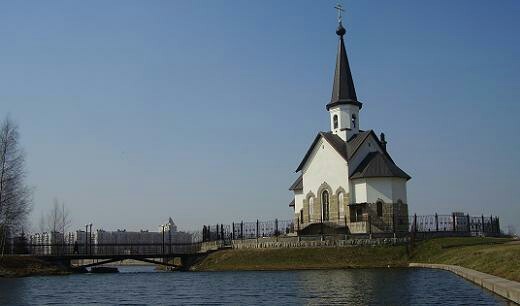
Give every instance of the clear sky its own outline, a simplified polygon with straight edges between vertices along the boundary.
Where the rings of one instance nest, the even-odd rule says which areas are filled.
[[[20,126],[23,145],[27,153],[28,183],[35,186],[33,220],[36,225],[41,213],[50,209],[54,196],[65,202],[72,212],[74,228],[91,221],[96,228],[157,229],[170,215],[181,228],[196,229],[202,224],[273,218],[289,219],[293,215],[288,205],[292,196],[287,189],[296,177],[294,171],[318,130],[329,130],[329,118],[324,106],[330,99],[337,44],[335,1],[262,1],[0,1],[0,116],[8,113]],[[520,34],[520,1],[409,1],[344,1],[347,50],[359,100],[365,103],[360,114],[360,128],[386,132],[390,152],[397,164],[413,177],[408,184],[408,200],[411,213],[426,214],[460,212],[501,216],[502,227],[514,223],[520,230],[520,140]]]

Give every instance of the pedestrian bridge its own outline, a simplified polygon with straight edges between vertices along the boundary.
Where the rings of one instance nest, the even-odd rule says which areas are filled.
[[[78,266],[85,268],[129,259],[179,268],[189,260],[202,256],[204,256],[210,252],[218,250],[224,247],[222,241],[212,241],[208,242],[182,243],[166,243],[118,244],[96,244],[88,245],[66,244],[30,245],[28,247],[29,254],[42,260],[63,262],[71,266],[71,261],[90,260],[93,262]],[[181,265],[172,263],[175,258],[180,258]]]

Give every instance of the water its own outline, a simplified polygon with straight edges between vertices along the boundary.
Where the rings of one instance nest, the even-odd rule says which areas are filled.
[[[446,271],[422,269],[372,269],[254,272],[155,272],[152,267],[120,267],[120,274],[84,274],[64,276],[38,277],[11,279],[0,279],[0,305],[57,304],[73,305],[84,304],[171,304],[265,304],[269,305],[308,304],[390,305],[509,305],[505,300]]]

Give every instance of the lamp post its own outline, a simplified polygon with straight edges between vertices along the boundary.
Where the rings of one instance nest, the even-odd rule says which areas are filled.
[[[165,240],[164,233],[165,225],[163,225],[165,224],[161,225],[162,233],[162,246],[161,250],[163,255],[164,255],[164,250]]]
[[[89,252],[91,256],[92,254],[92,223],[90,223],[89,226],[90,227],[89,232]]]
[[[85,227],[85,254],[88,254],[88,239],[87,241],[88,237],[88,224],[86,224]]]

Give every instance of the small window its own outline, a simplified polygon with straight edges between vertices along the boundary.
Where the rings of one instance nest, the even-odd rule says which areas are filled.
[[[338,128],[338,117],[339,116],[335,115],[333,117],[333,128],[336,129]]]
[[[376,203],[377,207],[377,215],[378,217],[382,217],[383,215],[383,204],[382,202],[378,202]]]
[[[312,222],[313,220],[313,216],[314,202],[314,198],[312,197],[308,199],[310,200],[308,202],[309,206],[308,209],[309,217],[309,221]]]
[[[338,196],[339,212],[340,221],[344,216],[344,197],[343,192],[340,192]]]
[[[352,128],[355,128],[356,126],[356,120],[357,118],[355,114],[352,114],[351,119],[352,117]]]

